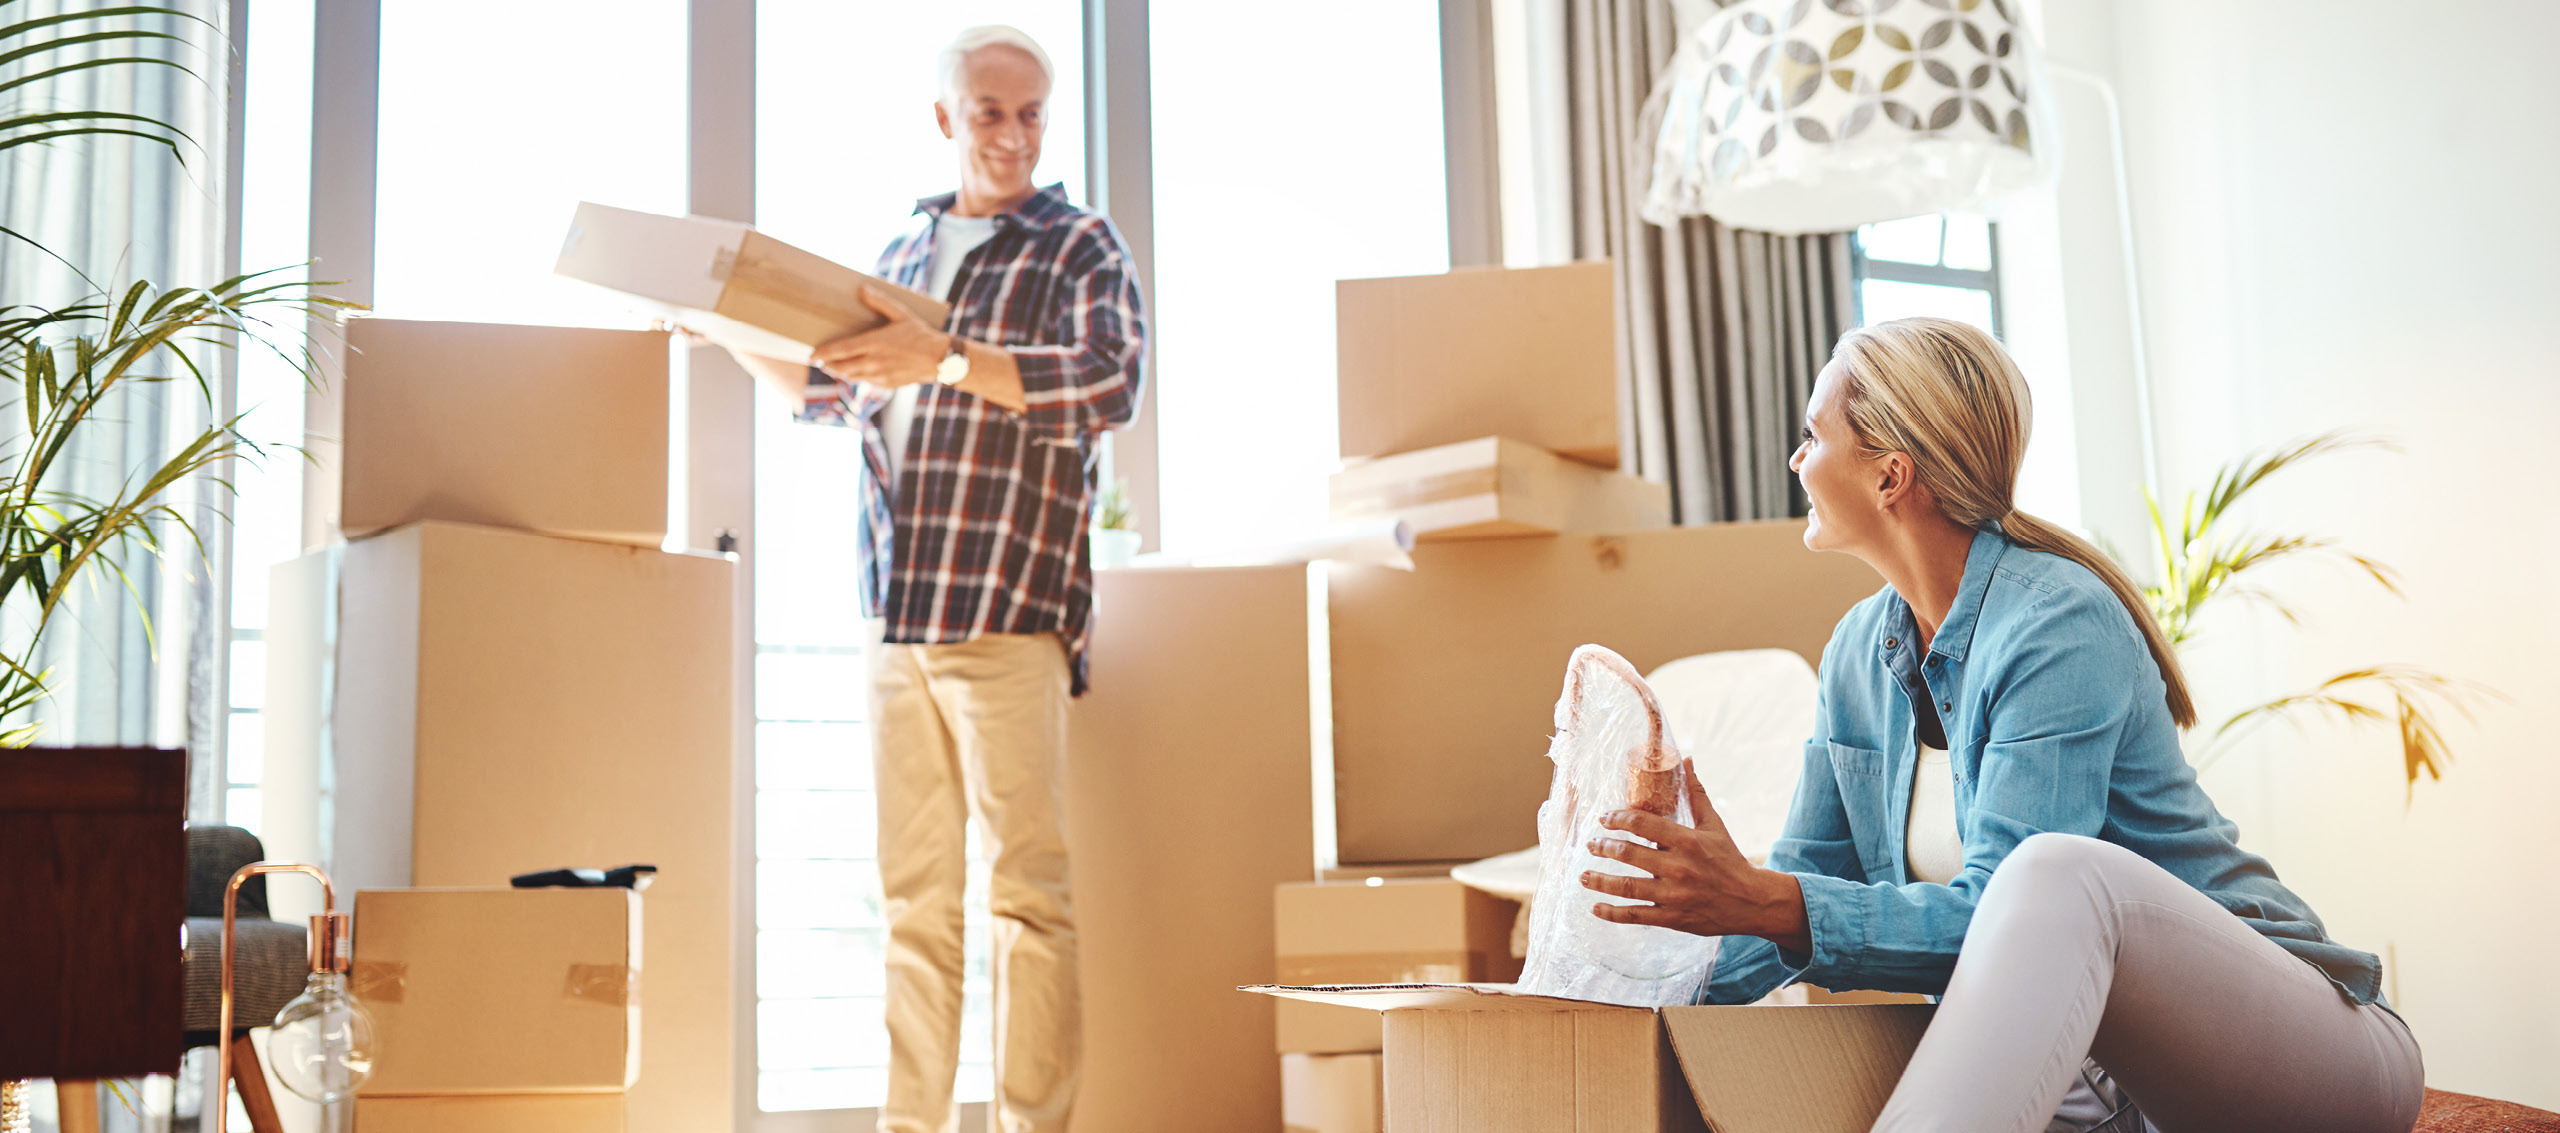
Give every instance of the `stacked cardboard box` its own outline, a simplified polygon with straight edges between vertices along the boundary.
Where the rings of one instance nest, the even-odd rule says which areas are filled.
[[[361,890],[356,894],[352,989],[374,1014],[379,1055],[356,1106],[356,1127],[368,1133],[405,1129],[511,1128],[617,1133],[625,1126],[625,1094],[640,1072],[641,903],[638,894],[622,889],[470,889]]]
[[[1332,515],[1338,522],[1399,517],[1424,541],[1655,528],[1670,524],[1669,487],[1620,473],[1614,275],[1605,261],[1532,269],[1463,269],[1442,275],[1341,281],[1337,286],[1340,449],[1347,466],[1331,482]]]
[[[1509,946],[1520,906],[1441,876],[1284,884],[1273,890],[1275,979],[1282,984],[1368,984],[1512,981],[1521,969]],[[1378,1116],[1378,1059],[1385,1048],[1379,1014],[1358,1008],[1283,999],[1274,1004],[1275,1045],[1282,1058],[1284,1126],[1321,1133],[1374,1133]]]
[[[268,748],[320,769],[331,788],[329,859],[340,883],[363,889],[503,885],[513,873],[562,866],[657,865],[648,918],[627,955],[650,957],[648,991],[606,1015],[631,1015],[621,1078],[531,1072],[541,1062],[483,1056],[496,1049],[450,1009],[486,986],[410,984],[399,1029],[357,1105],[359,1128],[625,1128],[685,1130],[726,1126],[733,1112],[734,565],[727,557],[665,552],[669,397],[667,336],[646,332],[359,319],[349,326],[342,467],[334,529],[352,538],[274,568]],[[483,899],[368,896],[357,912],[357,962],[386,962],[400,935],[491,948],[514,931],[503,919],[456,912]],[[548,1044],[561,1023],[601,1020],[592,1003],[572,1003],[569,1017],[526,1026],[523,1005],[509,1009],[524,1039]]]

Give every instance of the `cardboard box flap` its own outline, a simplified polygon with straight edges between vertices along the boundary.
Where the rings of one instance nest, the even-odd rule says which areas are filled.
[[[1684,1075],[1709,1126],[1717,1133],[1860,1133],[1873,1127],[1935,1010],[1932,1004],[1857,1006],[1681,1006],[1659,1011]]]
[[[1381,1012],[1414,1008],[1465,1011],[1535,1011],[1580,1010],[1603,1011],[1644,1010],[1620,1005],[1520,993],[1513,984],[1447,984],[1287,985],[1246,985],[1238,990],[1300,1001],[1360,1008]]]

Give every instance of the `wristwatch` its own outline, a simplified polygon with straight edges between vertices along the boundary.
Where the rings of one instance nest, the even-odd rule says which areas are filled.
[[[950,335],[950,350],[939,362],[936,369],[936,380],[944,386],[956,386],[966,379],[970,371],[970,361],[965,349],[964,341],[956,335]]]

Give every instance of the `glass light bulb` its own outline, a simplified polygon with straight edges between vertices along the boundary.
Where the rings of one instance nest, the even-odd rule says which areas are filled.
[[[357,1088],[369,1077],[374,1057],[375,1028],[371,1013],[347,991],[344,973],[314,971],[309,977],[304,992],[278,1012],[268,1046],[269,1065],[280,1083],[295,1094],[317,1103],[330,1104],[352,1098]]]

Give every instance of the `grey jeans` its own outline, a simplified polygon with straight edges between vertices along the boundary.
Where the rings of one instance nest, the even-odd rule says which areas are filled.
[[[1893,1132],[2032,1133],[2046,1128],[2090,1061],[2101,1067],[2151,1124],[2170,1133],[2201,1131],[2409,1133],[2422,1105],[2424,1076],[2419,1048],[2403,1022],[2383,1006],[2354,1004],[2318,970],[2269,941],[2206,896],[2130,850],[2094,839],[2047,833],[2029,837],[1998,866],[1973,917],[1946,996],[1874,1129]]]

